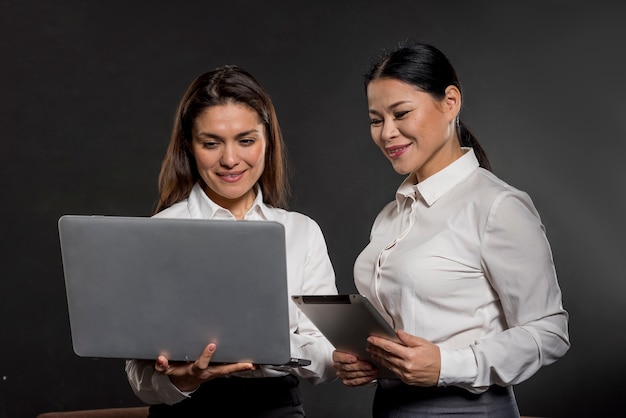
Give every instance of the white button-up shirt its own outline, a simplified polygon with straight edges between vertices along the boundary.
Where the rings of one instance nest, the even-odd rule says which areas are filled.
[[[318,224],[310,218],[302,214],[271,207],[263,203],[261,190],[257,190],[256,199],[244,218],[248,220],[269,220],[279,222],[285,226],[287,258],[288,294],[336,294],[335,276],[328,253],[326,243]],[[291,351],[292,357],[310,359],[311,365],[287,370],[292,373],[316,383],[333,380],[336,376],[332,363],[333,347],[290,299],[289,304],[289,320]],[[189,395],[179,391],[166,375],[154,371],[154,361],[128,360],[126,366],[128,380],[137,396],[148,404],[161,403],[173,404],[183,400]],[[211,201],[197,183],[193,188],[188,198],[158,213],[154,217],[204,219],[229,219],[236,220],[232,213]],[[263,366],[254,371],[238,373],[239,377],[266,377],[284,375],[288,371],[280,367]]]
[[[519,383],[533,375],[540,367],[556,361],[569,350],[568,315],[564,309],[549,244],[539,216],[529,196],[505,183],[490,172],[480,167],[472,149],[464,149],[465,154],[447,167],[417,184],[416,177],[412,174],[399,187],[395,200],[386,205],[376,218],[371,231],[370,242],[358,257],[354,265],[355,284],[360,293],[366,296],[395,328],[427,339],[441,347],[440,386],[455,385],[479,393],[492,384],[507,385]]]

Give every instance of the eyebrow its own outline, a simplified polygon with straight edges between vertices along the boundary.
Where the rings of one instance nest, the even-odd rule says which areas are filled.
[[[223,140],[224,138],[219,135],[208,132],[199,132],[196,134],[198,137],[205,138],[209,138]],[[239,133],[234,137],[236,138],[242,138],[251,134],[259,133],[261,132],[257,129],[253,129],[245,131]]]

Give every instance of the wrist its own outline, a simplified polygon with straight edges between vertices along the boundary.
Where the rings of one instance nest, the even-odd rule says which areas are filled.
[[[196,390],[200,386],[200,382],[196,379],[190,379],[186,377],[176,376],[169,376],[170,380],[179,391],[184,392],[192,392]]]

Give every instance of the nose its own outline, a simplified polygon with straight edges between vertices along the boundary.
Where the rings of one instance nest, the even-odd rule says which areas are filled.
[[[380,135],[381,135],[381,139],[385,142],[389,142],[395,137],[398,135],[398,130],[396,125],[393,120],[387,120],[383,122],[383,124]]]
[[[236,148],[233,144],[226,144],[223,149],[223,151],[220,160],[220,164],[225,167],[231,168],[237,165],[239,160]]]

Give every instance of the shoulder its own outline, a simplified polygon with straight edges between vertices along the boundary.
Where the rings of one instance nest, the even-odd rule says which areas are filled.
[[[270,212],[273,219],[272,220],[282,223],[285,227],[288,233],[298,232],[303,233],[310,233],[316,231],[321,231],[318,223],[311,217],[302,213],[279,208],[270,208]]]
[[[528,198],[528,194],[503,180],[491,172],[480,167],[469,180],[472,188],[479,192],[481,200],[491,201],[506,196],[516,196],[524,199]]]
[[[503,211],[515,213],[526,212],[531,212],[537,216],[538,214],[533,202],[528,193],[513,186],[501,179],[491,172],[483,169],[479,169],[473,181],[477,183],[472,185],[480,202],[488,207],[488,211],[492,214]]]
[[[393,200],[388,202],[387,202],[380,211],[379,215],[384,214],[391,212],[397,212],[398,208],[398,204],[399,204],[397,200]]]
[[[191,216],[188,205],[188,200],[187,199],[180,201],[169,207],[157,213],[152,217],[161,218],[190,218]]]

